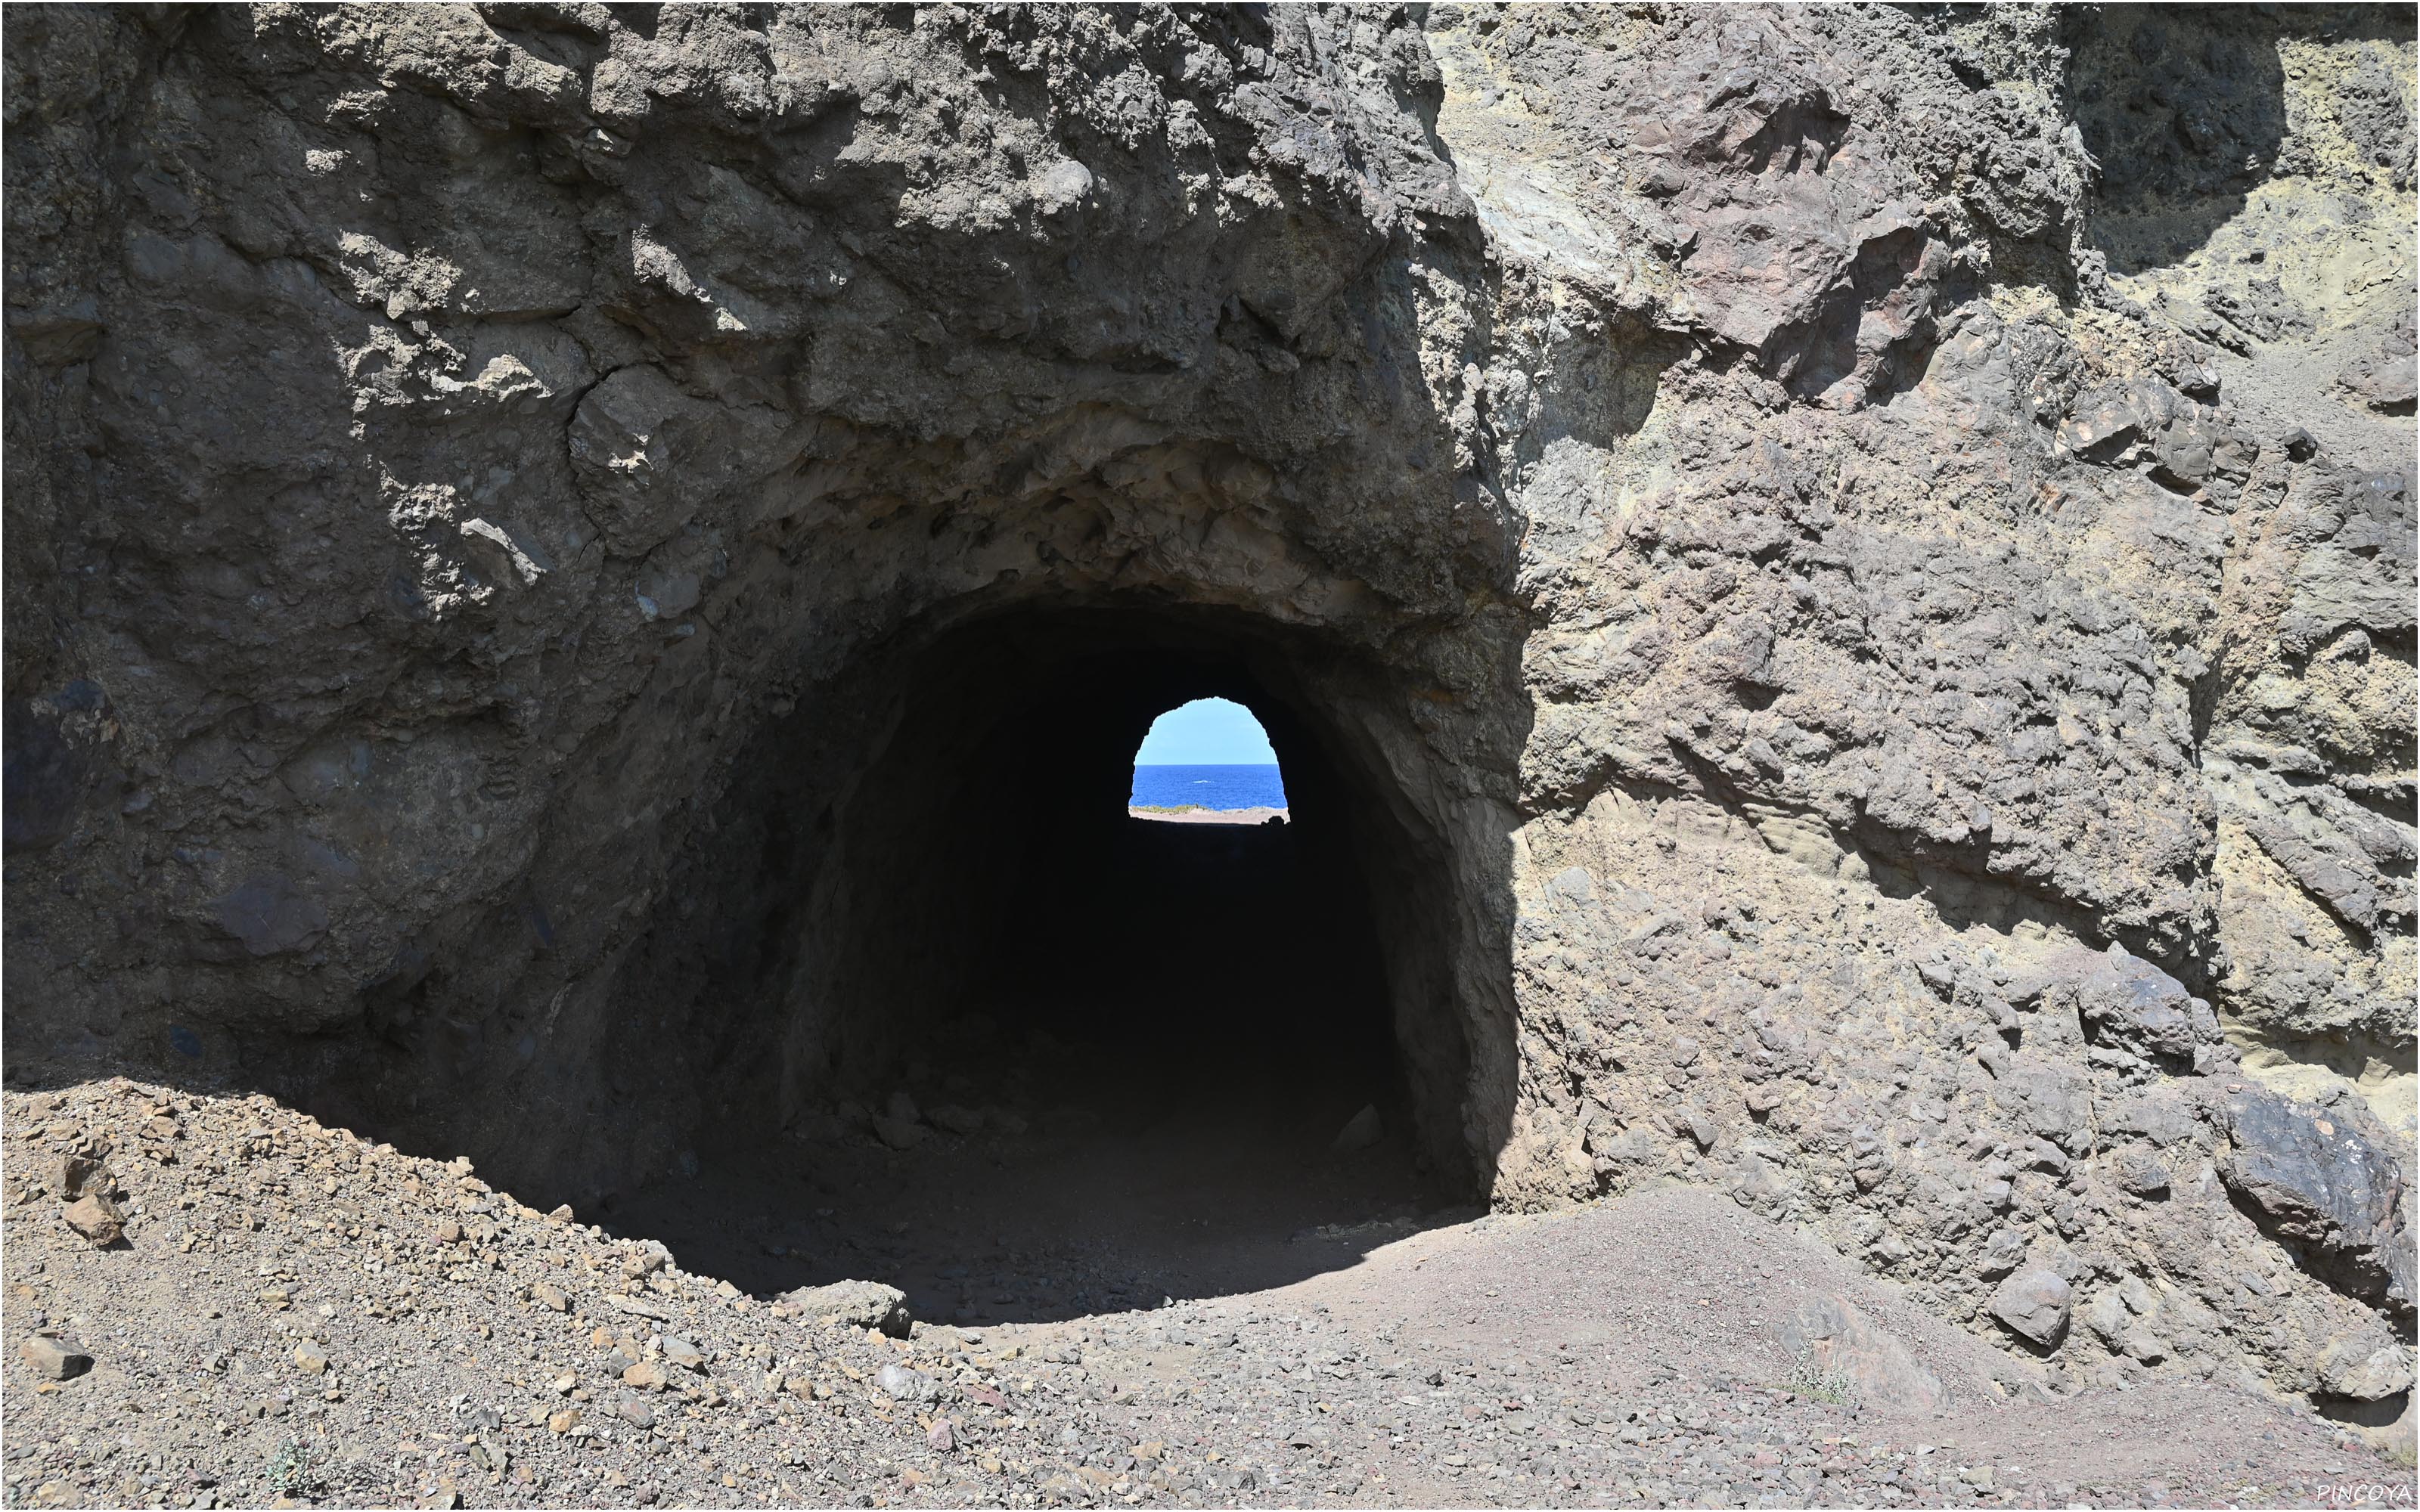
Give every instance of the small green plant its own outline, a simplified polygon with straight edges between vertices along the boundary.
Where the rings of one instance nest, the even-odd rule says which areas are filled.
[[[1843,1406],[1855,1406],[1855,1381],[1846,1372],[1825,1366],[1810,1348],[1802,1347],[1795,1357],[1787,1386],[1792,1391],[1807,1398]]]
[[[265,1474],[266,1488],[275,1496],[289,1496],[304,1489],[311,1480],[315,1456],[311,1447],[290,1436],[271,1457]]]

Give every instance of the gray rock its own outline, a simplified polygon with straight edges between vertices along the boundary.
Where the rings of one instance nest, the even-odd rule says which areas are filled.
[[[252,956],[266,957],[300,951],[318,939],[327,927],[331,918],[323,903],[304,891],[294,879],[282,872],[270,872],[253,875],[213,905],[218,925]]]
[[[2172,1175],[2155,1155],[2142,1149],[2128,1148],[2117,1151],[2110,1157],[2109,1167],[2111,1177],[2121,1189],[2133,1196],[2149,1198],[2164,1196],[2170,1188]]]
[[[2125,1331],[2120,1347],[2123,1353],[2146,1365],[2157,1365],[2171,1357],[2174,1351],[2165,1340],[2146,1327],[2138,1324]]]
[[[2255,1084],[2234,1084],[2217,1105],[2233,1145],[2218,1167],[2226,1185],[2257,1211],[2271,1230],[2317,1253],[2330,1278],[2358,1294],[2411,1306],[2414,1289],[2412,1242],[2404,1201],[2405,1177],[2383,1134],[2365,1110],[2344,1103],[2323,1110],[2305,1109]]]
[[[939,1387],[934,1378],[921,1371],[892,1362],[883,1365],[876,1375],[876,1386],[894,1399],[914,1403],[930,1402],[939,1395]]]
[[[2090,1041],[2189,1070],[2197,1046],[2219,1041],[2218,1022],[2207,1004],[2192,996],[2178,980],[2149,963],[2119,951],[2099,952],[2071,948],[2051,956],[2034,988],[2046,1002],[2074,1008]]]
[[[923,1124],[878,1114],[872,1120],[876,1135],[885,1145],[893,1149],[905,1151],[918,1148],[927,1139],[929,1132]]]
[[[2122,1350],[2124,1338],[2133,1321],[2132,1314],[2115,1290],[2102,1290],[2095,1293],[2087,1304],[2076,1312],[2089,1332],[2113,1352]]]
[[[1359,1110],[1339,1132],[1329,1146],[1330,1154],[1348,1154],[1373,1148],[1379,1143],[1383,1135],[1380,1115],[1374,1105],[1368,1105]]]
[[[93,1361],[90,1355],[70,1349],[53,1337],[36,1334],[26,1338],[21,1346],[21,1356],[35,1373],[49,1381],[66,1381],[84,1374],[92,1368]]]
[[[2030,1248],[2031,1238],[2024,1230],[2012,1227],[2003,1227],[1994,1230],[1985,1244],[1978,1259],[1979,1272],[1986,1277],[2006,1275],[2023,1263]]]
[[[2016,1334],[2045,1350],[2057,1348],[2068,1331],[2071,1296],[2070,1284],[2055,1271],[2038,1267],[2012,1274],[1996,1288],[1988,1304],[1991,1315]]]
[[[2174,1083],[2142,1088],[2116,1101],[2109,1109],[2103,1125],[2114,1134],[2137,1134],[2156,1149],[2164,1150],[2191,1142],[2200,1125],[2194,1104]]]
[[[979,1111],[954,1104],[941,1104],[932,1109],[929,1115],[930,1121],[937,1127],[950,1133],[963,1136],[971,1136],[982,1132],[985,1123],[985,1116]]]
[[[783,1303],[801,1316],[811,1319],[832,1318],[845,1326],[876,1330],[894,1337],[908,1337],[912,1324],[902,1291],[891,1286],[861,1280],[850,1280],[791,1291],[783,1298]]]
[[[2328,1393],[2363,1401],[2379,1401],[2409,1390],[2415,1382],[2413,1350],[2380,1333],[2367,1333],[2336,1342],[2325,1356],[2319,1373],[2319,1386]]]

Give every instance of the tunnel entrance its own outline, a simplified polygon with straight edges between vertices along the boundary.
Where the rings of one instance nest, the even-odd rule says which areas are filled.
[[[698,1178],[660,1184],[625,1204],[617,1223],[705,1242],[678,1206],[748,1213],[726,1249],[697,1261],[760,1292],[858,1275],[905,1286],[922,1317],[969,1323],[1031,1320],[1279,1284],[1351,1259],[1472,1190],[1461,1109],[1467,1054],[1443,954],[1450,925],[1443,844],[1399,778],[1417,735],[1386,728],[1402,700],[1297,634],[1238,615],[1113,606],[976,617],[902,644],[879,672],[898,697],[874,716],[861,764],[799,832],[815,855],[784,958],[768,967],[783,993],[783,1138],[702,1154]],[[1260,824],[1182,822],[1132,810],[1137,748],[1159,714],[1213,697],[1257,714],[1282,772],[1286,819]]]

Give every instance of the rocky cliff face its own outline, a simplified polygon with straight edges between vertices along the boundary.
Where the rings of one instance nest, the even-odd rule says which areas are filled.
[[[96,1058],[246,1075],[582,1197],[654,1176],[699,1120],[795,1112],[897,1050],[947,983],[918,846],[938,825],[895,762],[1005,716],[1019,677],[1080,679],[1101,635],[1257,687],[1335,779],[1372,890],[1406,1073],[1432,1161],[1505,1205],[1556,1205],[1674,1175],[1791,1218],[2061,1373],[2254,1367],[2290,1391],[2387,1403],[2411,1385],[2414,850],[2413,51],[2407,14],[2384,10],[958,9],[482,8],[12,9],[8,22],[8,1042],[21,1075]]]

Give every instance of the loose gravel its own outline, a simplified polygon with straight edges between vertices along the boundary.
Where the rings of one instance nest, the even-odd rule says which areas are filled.
[[[1841,1259],[1703,1191],[1676,1187],[1558,1216],[1383,1222],[1296,1237],[1337,1255],[1283,1287],[1035,1322],[914,1326],[903,1339],[683,1269],[666,1246],[533,1209],[484,1182],[467,1162],[422,1159],[327,1128],[264,1097],[217,1097],[116,1079],[5,1096],[6,1495],[8,1505],[702,1505],[832,1504],[2278,1505],[2413,1504],[2411,1473],[2333,1425],[2236,1382],[2152,1377],[2133,1390],[2051,1396],[2022,1359],[1915,1309]],[[1849,1310],[1891,1342],[1869,1375],[1809,1370],[1785,1336],[1812,1298]],[[1922,1412],[1859,1399],[1900,1374],[1937,1384],[1946,1405]],[[99,1244],[68,1216],[81,1202],[113,1216]]]

